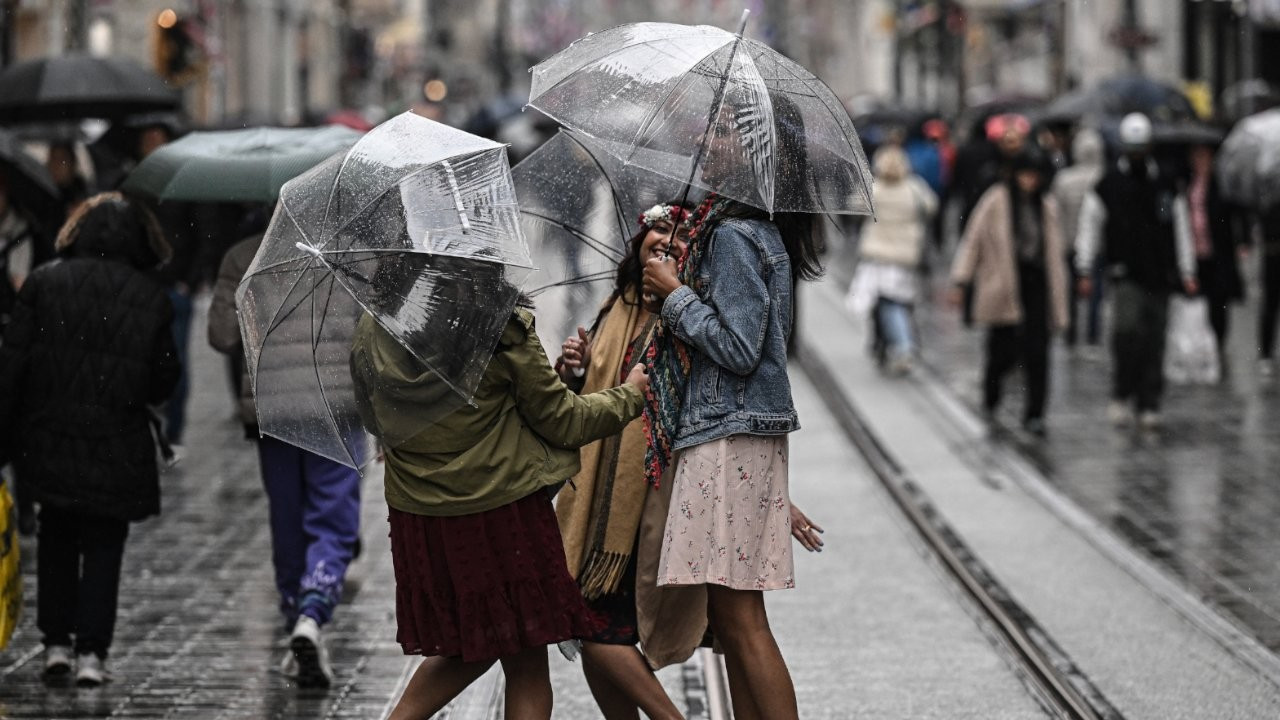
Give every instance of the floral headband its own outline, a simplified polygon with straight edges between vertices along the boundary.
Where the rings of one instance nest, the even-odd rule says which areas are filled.
[[[665,221],[675,225],[687,220],[689,216],[688,210],[678,205],[670,204],[657,204],[642,213],[638,219],[640,224],[645,227],[651,227],[659,222]]]

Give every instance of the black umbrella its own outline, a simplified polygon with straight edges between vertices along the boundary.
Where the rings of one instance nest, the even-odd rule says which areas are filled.
[[[1147,115],[1154,121],[1172,122],[1195,119],[1196,115],[1189,99],[1178,89],[1140,75],[1118,75],[1103,80],[1091,87],[1063,95],[1054,101],[1042,112],[1033,118],[1042,123],[1062,123],[1073,124],[1086,117],[1120,117],[1130,113],[1139,112]]]
[[[59,192],[45,167],[25,152],[19,139],[4,131],[0,131],[0,172],[6,182],[8,195],[15,206],[25,209],[34,216],[42,218],[58,207]]]
[[[81,54],[41,58],[16,64],[0,72],[0,122],[10,123],[88,118],[117,118],[127,115],[176,109],[181,102],[178,93],[167,86],[159,76],[132,60],[120,57],[97,57]]]

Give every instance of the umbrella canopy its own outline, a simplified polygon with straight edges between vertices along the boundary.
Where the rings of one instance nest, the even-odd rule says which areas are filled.
[[[83,54],[70,54],[61,56],[40,58],[15,64],[0,72],[0,122],[9,123],[87,118],[116,118],[132,114],[177,109],[180,104],[180,96],[157,75],[130,59],[121,57],[96,57]]]
[[[227,131],[193,132],[152,152],[132,172],[122,186],[123,190],[147,195],[158,199],[203,202],[274,202],[286,182],[334,154],[350,148],[361,136],[360,132],[340,125],[316,128],[286,128],[264,127]]]
[[[858,214],[871,212],[871,175],[853,123],[832,90],[804,68],[757,41],[713,27],[655,23],[622,25],[581,39],[533,68],[530,104],[567,127],[594,138],[600,148],[631,165],[713,191],[766,210]]]
[[[23,206],[33,212],[40,213],[57,205],[60,194],[45,166],[38,162],[23,149],[21,141],[10,133],[0,131],[0,169],[7,184],[7,191],[15,205]]]
[[[681,197],[683,183],[624,164],[577,133],[563,130],[514,167],[512,172],[521,212],[521,224],[537,269],[526,279],[525,292],[537,301],[539,324],[549,357],[558,354],[560,341],[594,316],[613,289],[618,266],[629,250],[627,243],[638,229],[637,218],[649,206]]]
[[[1061,96],[1033,118],[1040,123],[1076,123],[1087,117],[1100,118],[1117,118],[1136,111],[1146,114],[1155,122],[1170,122],[1196,119],[1196,114],[1188,98],[1178,89],[1139,75],[1120,75],[1105,79],[1093,86]]]
[[[1223,142],[1216,159],[1216,173],[1224,197],[1233,202],[1260,210],[1280,201],[1280,153],[1275,152],[1280,143],[1280,109],[1273,109],[1246,118],[1240,121]]]
[[[351,344],[358,318],[366,312],[441,379],[444,392],[431,412],[413,418],[422,428],[470,400],[515,303],[530,262],[503,146],[406,112],[378,126],[343,155],[336,155],[286,184],[260,249],[236,294],[261,431],[354,468],[366,459],[367,438],[361,425],[349,368]],[[405,439],[369,429],[392,442]]]

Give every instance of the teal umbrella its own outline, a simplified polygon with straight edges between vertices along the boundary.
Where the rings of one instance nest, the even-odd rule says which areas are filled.
[[[315,128],[286,128],[264,127],[225,131],[193,132],[152,152],[130,173],[121,190],[150,196],[162,201],[223,202],[275,202],[284,184],[334,154],[347,151],[363,134],[347,127],[326,126]]]

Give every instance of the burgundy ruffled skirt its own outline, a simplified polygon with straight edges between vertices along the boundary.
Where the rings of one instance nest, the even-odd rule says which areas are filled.
[[[467,662],[497,659],[530,647],[539,647],[575,638],[589,637],[604,624],[587,607],[578,586],[567,571],[562,542],[550,495],[540,490],[515,502],[481,513],[449,517],[425,516],[389,509],[390,537],[396,584],[397,639],[406,654],[458,657]]]

